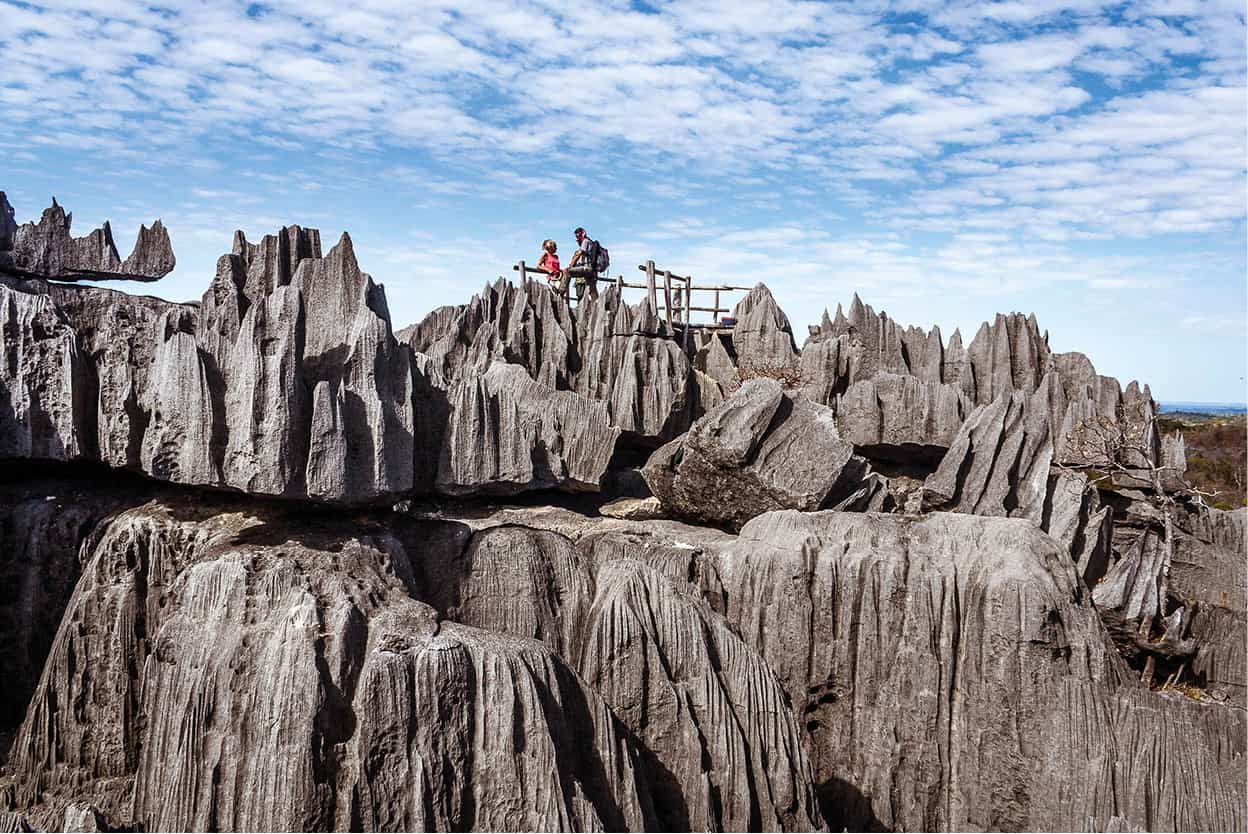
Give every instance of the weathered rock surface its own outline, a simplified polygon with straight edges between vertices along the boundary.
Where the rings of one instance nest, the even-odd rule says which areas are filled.
[[[116,249],[109,222],[80,238],[71,237],[72,214],[68,213],[53,199],[51,207],[45,209],[39,222],[15,225],[14,212],[3,192],[0,192],[0,271],[7,271],[21,276],[62,280],[124,280],[154,281],[172,271],[175,261],[169,236],[160,220],[155,221],[151,228],[141,226],[132,252],[123,263]]]
[[[91,440],[84,436],[88,421],[86,391],[89,384],[84,358],[79,349],[73,329],[47,293],[25,293],[0,282],[0,331],[3,335],[4,349],[0,354],[0,450],[2,457],[69,459],[84,453],[84,446]]]
[[[631,436],[648,441],[669,440],[686,430],[699,409],[699,385],[690,361],[648,301],[631,308],[621,300],[614,286],[572,311],[544,284],[530,280],[519,286],[499,280],[462,307],[438,308],[421,322],[400,332],[400,337],[417,352],[427,354],[441,377],[451,384],[461,376],[481,371],[497,360],[522,366],[533,379],[557,390],[571,390],[587,398],[606,402],[612,422]]]
[[[571,491],[598,491],[621,430],[611,424],[606,404],[566,391],[556,391],[532,379],[521,366],[496,362],[479,374],[462,375],[451,387],[449,399],[451,417],[443,444],[437,484],[438,491],[450,495],[493,493],[506,494],[535,489],[562,488]]]
[[[83,546],[90,551],[91,535],[97,524],[117,509],[139,502],[133,487],[114,486],[108,490],[93,489],[86,484],[33,476],[27,471],[18,480],[0,484],[0,589],[0,664],[6,683],[0,690],[0,735],[15,728],[22,720],[65,609],[79,577]]]
[[[992,403],[979,407],[968,416],[936,471],[924,483],[924,502],[926,507],[989,516],[1023,517],[1038,522],[1042,516],[1052,455],[1052,444],[1046,411],[1035,396],[1016,391],[1004,394]]]
[[[1248,509],[1230,511],[1196,508],[1189,512],[1180,512],[1175,527],[1174,555],[1169,575],[1169,593],[1192,612],[1190,631],[1198,644],[1196,655],[1191,659],[1192,671],[1201,678],[1212,697],[1225,697],[1242,706],[1248,705],[1248,649],[1244,637],[1248,627],[1248,563],[1245,559],[1245,529],[1248,525]]]
[[[462,307],[446,307],[436,310],[419,323],[400,332],[397,336],[416,351],[430,356],[443,379],[455,379],[466,369],[482,371],[493,361],[500,360],[519,365],[535,380],[555,389],[569,390],[576,367],[576,333],[571,311],[542,283],[527,280],[519,286],[499,279]]]
[[[844,437],[857,447],[865,447],[871,456],[908,460],[929,455],[928,447],[936,447],[938,453],[951,445],[971,407],[969,400],[956,386],[925,382],[914,376],[880,373],[874,377],[854,383],[835,399],[834,407],[837,423]]]
[[[738,302],[733,312],[736,322],[733,328],[733,345],[742,367],[750,371],[791,368],[797,364],[798,354],[788,318],[779,307],[767,287],[760,283]]]
[[[1160,460],[1160,440],[1153,436],[1151,416],[1156,408],[1148,391],[1133,383],[1124,391],[1114,378],[1097,375],[1088,358],[1078,353],[1052,354],[1033,316],[1001,315],[982,325],[967,349],[958,330],[944,346],[938,326],[927,332],[915,327],[903,328],[882,312],[878,314],[855,295],[847,317],[838,305],[835,317],[824,316],[802,348],[800,363],[802,391],[811,398],[835,409],[845,435],[864,447],[890,431],[910,454],[925,446],[928,453],[952,445],[959,427],[976,405],[986,405],[1014,392],[1029,396],[1043,389],[1056,462],[1069,465],[1096,465],[1110,459],[1136,464]],[[873,453],[885,458],[897,454],[887,441]]]
[[[649,826],[653,811],[634,746],[604,703],[547,646],[441,620],[433,608],[412,598],[414,560],[395,537],[376,527],[356,533],[335,521],[166,501],[122,512],[99,535],[9,760],[17,803],[53,820],[60,803],[87,796],[112,823],[181,830],[469,829],[478,830],[640,829]]]
[[[919,519],[859,514],[783,512],[752,520],[720,563],[729,620],[775,671],[810,732],[811,756],[833,828],[1064,830],[1105,827],[1115,815],[1137,826],[1170,829],[1244,824],[1244,713],[1234,709],[1171,701],[1130,684],[1064,550],[1025,521],[938,514]],[[1173,710],[1181,730],[1157,718]]]
[[[685,436],[657,450],[642,471],[651,490],[669,512],[692,519],[739,525],[758,514],[780,508],[815,510],[850,494],[859,487],[867,471],[864,462],[854,456],[852,446],[839,436],[831,410],[785,391],[776,380],[761,378],[746,381],[734,396],[699,419]]]
[[[682,556],[688,565],[689,549],[651,548],[629,536],[594,536],[575,548],[558,534],[505,526],[485,530],[473,536],[459,560],[458,594],[447,611],[450,617],[482,628],[542,639],[571,661],[643,746],[642,767],[650,776],[656,812],[664,830],[813,830],[822,826],[800,728],[770,670],[726,625],[689,584],[687,566],[673,578],[663,569]]]
[[[897,324],[859,301],[821,322],[798,355],[787,319],[761,284],[738,307],[736,328],[689,344],[646,302],[629,307],[614,286],[572,311],[539,282],[492,284],[463,307],[444,308],[394,337],[383,290],[361,270],[348,236],[323,255],[318,231],[291,226],[253,243],[238,232],[200,304],[183,304],[29,277],[13,253],[44,269],[155,273],[173,266],[164,227],[142,228],[134,255],[121,263],[107,227],[76,240],[59,205],[20,229],[0,196],[0,455],[10,475],[34,460],[93,461],[142,473],[144,488],[122,488],[103,468],[62,468],[63,478],[0,484],[0,667],[12,683],[0,695],[0,828],[399,830],[1241,829],[1245,828],[1245,514],[1212,513],[1178,492],[1182,438],[1159,438],[1149,388],[1098,375],[1082,354],[1053,354],[1033,317],[999,316],[971,341]],[[1138,684],[1144,655],[1158,684],[1175,674],[1185,687],[1156,693]],[[528,496],[506,506],[497,497],[544,490],[602,495]]]

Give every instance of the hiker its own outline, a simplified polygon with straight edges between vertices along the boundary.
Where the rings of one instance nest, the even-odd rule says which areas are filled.
[[[548,271],[547,281],[556,294],[567,299],[567,276],[562,272],[557,254],[557,243],[551,239],[545,239],[542,244],[543,252],[538,261],[537,266]]]
[[[577,247],[564,273],[575,280],[578,305],[581,301],[587,286],[591,298],[597,298],[598,294],[596,283],[599,274],[609,268],[608,251],[587,235],[583,227],[577,227],[574,231]]]

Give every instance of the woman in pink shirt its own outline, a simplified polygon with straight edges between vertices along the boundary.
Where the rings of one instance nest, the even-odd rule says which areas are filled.
[[[547,279],[549,284],[555,289],[556,293],[562,296],[566,290],[566,283],[562,274],[560,262],[556,253],[557,245],[553,239],[547,239],[542,242],[543,253],[540,257],[537,266],[549,272]]]

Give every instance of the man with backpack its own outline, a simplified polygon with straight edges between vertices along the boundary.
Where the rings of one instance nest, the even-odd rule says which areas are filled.
[[[574,230],[577,247],[565,271],[565,275],[572,277],[575,281],[578,306],[588,285],[590,298],[597,298],[598,294],[596,284],[598,275],[609,270],[609,254],[607,249],[588,236],[582,226]]]

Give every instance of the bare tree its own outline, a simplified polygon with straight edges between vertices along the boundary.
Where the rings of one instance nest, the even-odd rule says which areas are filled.
[[[1184,477],[1184,467],[1164,458],[1161,452],[1155,407],[1150,403],[1143,403],[1132,413],[1119,414],[1114,417],[1099,415],[1086,418],[1066,435],[1060,457],[1055,457],[1055,465],[1066,471],[1080,473],[1087,478],[1084,489],[1100,488],[1104,484],[1146,487],[1151,494],[1151,502],[1160,512],[1162,527],[1160,563],[1148,582],[1155,583],[1155,604],[1144,610],[1131,638],[1135,648],[1148,654],[1143,679],[1151,684],[1156,656],[1176,657],[1190,655],[1195,649],[1194,641],[1182,639],[1191,618],[1186,606],[1181,606],[1168,616],[1165,611],[1174,549],[1175,519],[1179,499],[1185,498],[1207,507],[1206,499],[1214,495],[1195,488]],[[1164,632],[1159,640],[1152,640],[1153,629],[1159,619]]]

